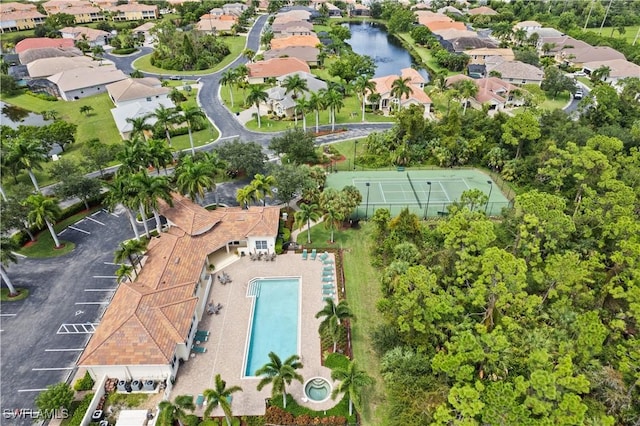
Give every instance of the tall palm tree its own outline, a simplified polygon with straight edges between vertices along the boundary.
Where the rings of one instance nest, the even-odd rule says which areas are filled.
[[[222,73],[220,81],[220,85],[228,87],[231,103],[231,107],[234,108],[233,88],[238,80],[238,75],[235,69],[229,68]]]
[[[164,200],[167,204],[172,205],[171,190],[167,178],[163,176],[150,176],[144,170],[133,175],[132,180],[132,185],[138,190],[138,200],[143,212],[147,207],[152,211],[156,222],[156,229],[159,235],[162,231],[160,216],[158,212],[159,202],[160,199]]]
[[[226,382],[221,377],[219,373],[215,377],[215,389],[208,389],[204,390],[203,395],[206,399],[206,407],[204,413],[204,418],[209,417],[212,410],[219,406],[221,407],[225,415],[225,418],[228,426],[231,426],[231,420],[232,414],[230,400],[233,393],[242,391],[242,388],[238,386],[233,386],[229,388],[226,387]]]
[[[463,80],[456,82],[453,86],[458,92],[460,96],[464,99],[463,114],[465,114],[469,103],[469,99],[473,97],[477,94],[478,90],[478,86],[474,82],[470,80]]]
[[[268,354],[270,361],[255,372],[255,376],[264,376],[257,385],[258,392],[268,384],[272,384],[272,398],[279,393],[282,393],[284,409],[286,407],[286,385],[291,384],[293,379],[303,382],[303,377],[295,371],[304,367],[298,355],[293,355],[286,359],[283,363],[278,356],[273,351]]]
[[[114,262],[122,264],[127,259],[128,259],[132,267],[136,277],[137,277],[136,263],[134,257],[134,255],[136,259],[141,254],[145,252],[147,245],[148,240],[141,240],[135,239],[121,242],[118,248],[114,254]]]
[[[149,146],[137,136],[130,141],[126,142],[122,150],[117,153],[116,158],[121,164],[118,170],[118,174],[123,174],[134,173],[142,169],[144,169],[151,164],[150,152],[149,151]]]
[[[8,275],[6,270],[10,263],[17,263],[17,257],[15,253],[19,248],[18,244],[12,239],[4,236],[0,238],[0,276],[7,286],[9,290],[9,296],[16,296],[17,292]]]
[[[117,283],[120,283],[126,280],[131,280],[134,270],[133,266],[132,266],[125,264],[121,264],[117,270],[115,271]]]
[[[114,179],[110,182],[105,182],[104,185],[108,190],[106,194],[105,204],[111,212],[119,205],[123,206],[128,217],[136,238],[139,240],[140,236],[132,210],[135,210],[134,203],[135,193],[129,182],[128,176],[118,173]]]
[[[156,119],[156,125],[160,126],[164,129],[166,138],[169,145],[171,145],[171,140],[170,129],[172,125],[176,123],[176,112],[175,108],[168,108],[161,104],[154,110],[155,111],[147,116],[152,117]]]
[[[238,189],[236,195],[236,201],[243,207],[248,209],[249,203],[253,197],[254,189],[250,184],[246,186]]]
[[[126,122],[132,124],[132,129],[130,133],[130,137],[133,138],[140,136],[146,139],[146,133],[144,132],[152,130],[152,126],[147,122],[148,116],[140,116],[142,117],[126,118]]]
[[[330,109],[331,130],[334,131],[335,129],[336,111],[339,111],[343,105],[344,107],[343,96],[338,90],[334,89],[328,89],[324,94],[324,105]]]
[[[341,321],[353,318],[353,314],[346,301],[341,301],[336,305],[333,299],[329,298],[325,300],[325,305],[322,310],[317,313],[315,317],[323,319],[319,327],[319,334],[328,333],[332,337],[334,346],[332,351],[336,352],[341,325]]]
[[[299,74],[291,74],[284,79],[281,84],[285,89],[285,94],[292,93],[292,98],[295,99],[302,93],[308,91],[308,85],[306,80],[302,78]]]
[[[55,222],[62,212],[55,199],[48,198],[41,194],[34,194],[26,198],[25,203],[29,208],[27,219],[30,223],[39,227],[46,225],[54,241],[56,249],[61,247],[61,245],[51,222]]]
[[[173,404],[167,400],[160,402],[159,407],[160,411],[159,412],[157,425],[162,426],[172,426],[176,420],[182,426],[187,417],[186,410],[193,411],[195,408],[194,400],[192,395],[181,395],[176,397]]]
[[[192,155],[195,155],[195,151],[193,139],[192,132],[193,125],[199,122],[202,120],[206,119],[206,116],[202,110],[202,109],[196,106],[189,106],[182,109],[182,118],[187,124],[190,144]]]
[[[171,150],[167,144],[165,144],[163,140],[159,139],[150,139],[147,144],[147,154],[148,154],[150,163],[156,168],[156,172],[159,176],[160,172],[160,168],[164,168],[166,173],[166,167],[173,162],[173,154]]]
[[[352,360],[348,362],[347,367],[337,366],[332,369],[331,378],[336,381],[340,381],[334,388],[331,395],[332,399],[336,399],[337,395],[344,392],[349,397],[349,415],[353,415],[353,405],[360,412],[362,408],[361,404],[362,392],[364,388],[373,384],[374,380],[363,371],[357,368],[356,362]]]
[[[297,127],[297,122],[298,112],[302,112],[303,127],[303,131],[306,132],[306,114],[310,108],[310,102],[305,97],[301,97],[296,100],[296,104],[294,112],[295,116],[295,124]]]
[[[398,111],[401,107],[402,98],[405,96],[408,98],[413,92],[410,84],[411,80],[409,77],[404,78],[400,77],[392,82],[391,90],[390,94],[398,100]]]
[[[188,195],[191,200],[197,203],[199,198],[204,197],[206,191],[215,188],[214,177],[215,173],[215,169],[213,165],[206,161],[197,161],[191,156],[183,156],[175,170],[176,185],[179,192],[185,195]]]
[[[275,179],[272,175],[267,176],[260,174],[256,174],[250,184],[253,189],[255,195],[256,201],[263,201],[263,206],[266,206],[266,197],[268,196],[273,197],[273,187],[276,183]]]
[[[362,98],[362,122],[366,121],[365,120],[365,109],[367,93],[374,93],[376,86],[375,82],[371,80],[365,75],[359,75],[354,82],[354,86],[357,92]]]
[[[243,92],[243,97],[245,97],[245,90],[247,86],[247,79],[249,72],[249,70],[246,64],[240,64],[233,69],[237,77],[235,83],[239,88],[242,88]]]
[[[299,229],[306,224],[307,226],[307,239],[309,244],[311,243],[310,234],[310,227],[311,221],[317,221],[320,217],[320,210],[318,205],[314,203],[308,204],[302,202],[299,206],[300,210],[294,213],[296,228]]]
[[[268,94],[264,89],[264,85],[260,84],[251,84],[250,87],[250,92],[247,96],[246,101],[247,103],[255,105],[257,110],[257,114],[258,129],[261,125],[260,111],[259,106],[261,102],[265,102],[268,98]]]
[[[18,165],[17,166],[26,170],[36,190],[41,193],[42,192],[38,184],[37,180],[33,171],[42,169],[41,163],[45,161],[46,157],[47,151],[41,142],[35,139],[18,137],[13,143],[10,148],[10,152],[7,159]]]
[[[320,110],[325,108],[324,104],[324,100],[323,93],[325,92],[320,91],[318,92],[312,92],[308,100],[309,104],[309,108],[315,112],[315,123],[316,133],[320,132],[319,131],[319,118]]]
[[[331,234],[330,235],[330,242],[334,244],[334,232],[340,225],[343,219],[342,215],[339,210],[333,207],[329,207],[323,216],[323,220],[326,228],[330,230]]]

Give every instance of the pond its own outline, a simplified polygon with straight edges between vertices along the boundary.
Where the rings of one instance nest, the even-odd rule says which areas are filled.
[[[351,34],[351,38],[346,41],[351,46],[353,51],[361,55],[367,55],[373,58],[376,66],[374,77],[380,77],[393,74],[399,75],[402,68],[417,67],[412,57],[408,52],[395,37],[389,36],[384,28],[374,23],[366,22],[348,24]],[[428,81],[429,77],[427,70],[419,68],[417,68],[418,72]]]
[[[49,124],[49,121],[43,119],[42,115],[30,112],[19,107],[0,102],[1,113],[0,116],[0,122],[2,125],[6,125],[16,130],[20,125],[43,126]]]

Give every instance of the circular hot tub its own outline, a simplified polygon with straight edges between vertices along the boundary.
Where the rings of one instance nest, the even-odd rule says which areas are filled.
[[[315,402],[322,402],[327,400],[330,396],[332,391],[332,387],[330,383],[325,379],[321,377],[316,377],[309,380],[305,383],[304,389],[305,395],[310,401]]]

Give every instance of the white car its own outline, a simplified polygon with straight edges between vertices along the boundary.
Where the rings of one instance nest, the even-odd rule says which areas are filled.
[[[573,99],[578,99],[578,100],[583,98],[583,93],[582,89],[577,89],[573,96],[575,98]]]

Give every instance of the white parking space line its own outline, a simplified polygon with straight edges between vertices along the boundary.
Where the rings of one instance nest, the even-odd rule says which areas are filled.
[[[103,226],[107,226],[104,223],[92,218],[93,217],[87,216],[86,219],[94,222],[99,224]]]
[[[110,292],[115,291],[115,289],[84,289],[85,292]]]
[[[60,371],[71,370],[75,368],[76,367],[54,367],[52,368],[32,368],[32,371]]]
[[[118,217],[120,216],[116,214],[108,211],[104,209],[103,210],[104,212],[116,217]]]
[[[71,348],[69,349],[45,349],[45,352],[66,352],[81,351],[84,349],[82,348]]]
[[[115,279],[118,277],[116,276],[103,276],[99,275],[97,276],[93,276],[93,278],[102,279]]]
[[[119,266],[120,265],[113,262],[103,262],[104,264],[109,265]]]
[[[108,301],[103,301],[105,302],[75,302],[75,305],[105,305],[109,303]]]
[[[91,214],[91,216],[95,216],[104,212],[103,210],[99,210]]]
[[[91,235],[89,234],[92,234],[88,231],[83,230],[79,228],[72,226],[67,227],[73,230],[87,234]]]
[[[63,231],[58,232],[58,235],[62,235],[63,233],[67,231],[66,227],[65,229],[61,230]]]
[[[47,390],[46,388],[40,388],[38,389],[20,389],[16,391],[20,393],[29,392],[41,392]]]
[[[18,314],[0,314],[0,317],[13,317],[17,315]]]

